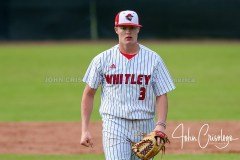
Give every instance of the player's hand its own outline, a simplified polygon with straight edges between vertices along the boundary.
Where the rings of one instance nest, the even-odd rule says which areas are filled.
[[[160,131],[164,133],[165,133],[165,128],[163,126],[157,125],[154,130],[155,131]],[[160,139],[161,138],[157,137],[157,144],[160,145]]]
[[[80,143],[82,145],[86,147],[93,147],[93,144],[91,134],[88,132],[82,132]]]

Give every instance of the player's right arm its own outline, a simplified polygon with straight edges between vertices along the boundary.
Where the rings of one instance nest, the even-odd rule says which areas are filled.
[[[91,146],[91,148],[93,144],[91,135],[89,129],[89,125],[90,117],[92,112],[93,106],[94,97],[96,92],[96,89],[93,89],[88,85],[87,84],[83,92],[81,104],[81,111],[82,129],[81,133],[82,131],[81,137],[80,144],[87,147]]]

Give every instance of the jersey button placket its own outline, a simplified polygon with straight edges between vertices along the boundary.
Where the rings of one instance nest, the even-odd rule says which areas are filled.
[[[132,104],[128,101],[131,99],[131,96],[130,89],[131,91],[130,87],[131,89],[130,79],[129,77],[127,84],[125,84],[125,90],[126,96],[125,94],[126,100],[127,104]],[[129,60],[127,60],[125,67],[125,74],[132,74],[131,71],[131,61]],[[128,111],[131,111],[131,108],[128,108]],[[128,118],[132,118],[128,116],[130,116],[131,115],[127,115]],[[129,107],[131,106],[126,106]]]
[[[125,104],[126,102],[126,100],[128,96],[128,92],[127,87],[128,89],[128,83],[126,83],[126,76],[125,79],[123,87],[125,95],[124,94],[125,99],[124,97]],[[125,75],[130,73],[128,73],[129,71],[128,72],[129,65],[128,61],[126,61],[124,67],[123,65],[124,70],[123,68],[124,74]]]

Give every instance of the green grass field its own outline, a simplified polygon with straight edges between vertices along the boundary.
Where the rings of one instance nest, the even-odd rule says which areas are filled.
[[[80,101],[84,85],[81,80],[89,63],[94,56],[104,50],[109,48],[112,44],[80,44],[53,44],[45,45],[29,44],[13,45],[15,44],[0,45],[0,70],[1,74],[0,83],[0,104],[1,108],[0,117],[0,121],[78,121],[80,118]],[[238,98],[240,87],[239,83],[240,71],[239,61],[240,57],[240,45],[237,43],[225,43],[193,43],[189,44],[185,43],[144,43],[160,54],[167,65],[176,83],[177,89],[169,94],[169,120],[220,120],[224,119],[229,120],[240,120],[240,111]],[[92,118],[94,120],[100,120],[98,109],[100,103],[99,96],[96,96],[94,111]],[[98,94],[101,92],[99,88]]]
[[[0,122],[39,121],[80,121],[80,106],[81,96],[84,86],[81,80],[92,58],[102,51],[112,46],[112,43],[90,44],[80,42],[77,44],[24,44],[0,44],[0,71],[1,75],[0,82]],[[239,96],[240,84],[239,86],[240,68],[239,62],[240,56],[240,47],[239,43],[225,43],[221,42],[207,43],[166,43],[168,42],[150,43],[144,43],[145,44],[160,54],[167,65],[176,83],[177,89],[169,94],[169,109],[168,120],[240,120]],[[64,155],[60,156],[26,155],[0,155],[1,160],[69,160],[104,159],[103,155]],[[235,154],[208,154],[206,155],[166,155],[164,159],[169,160],[231,160],[235,160],[239,159],[239,155]],[[97,121],[101,119],[98,112],[100,101],[100,90],[98,90],[94,106],[94,110],[91,119]]]
[[[104,160],[104,156],[102,155],[0,155],[0,159],[3,160],[46,160],[94,160]],[[213,154],[197,155],[193,155],[189,154],[185,155],[175,155],[173,154],[169,155],[165,154],[167,155],[163,155],[162,160],[239,160],[239,155],[235,154]],[[157,156],[156,158],[155,156],[155,160],[161,160],[161,156]]]

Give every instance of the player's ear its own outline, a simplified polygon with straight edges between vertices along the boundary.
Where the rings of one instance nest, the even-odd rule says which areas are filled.
[[[138,34],[140,32],[141,28],[139,26],[138,29]]]
[[[114,27],[114,29],[116,33],[117,35],[118,33],[118,27]]]

